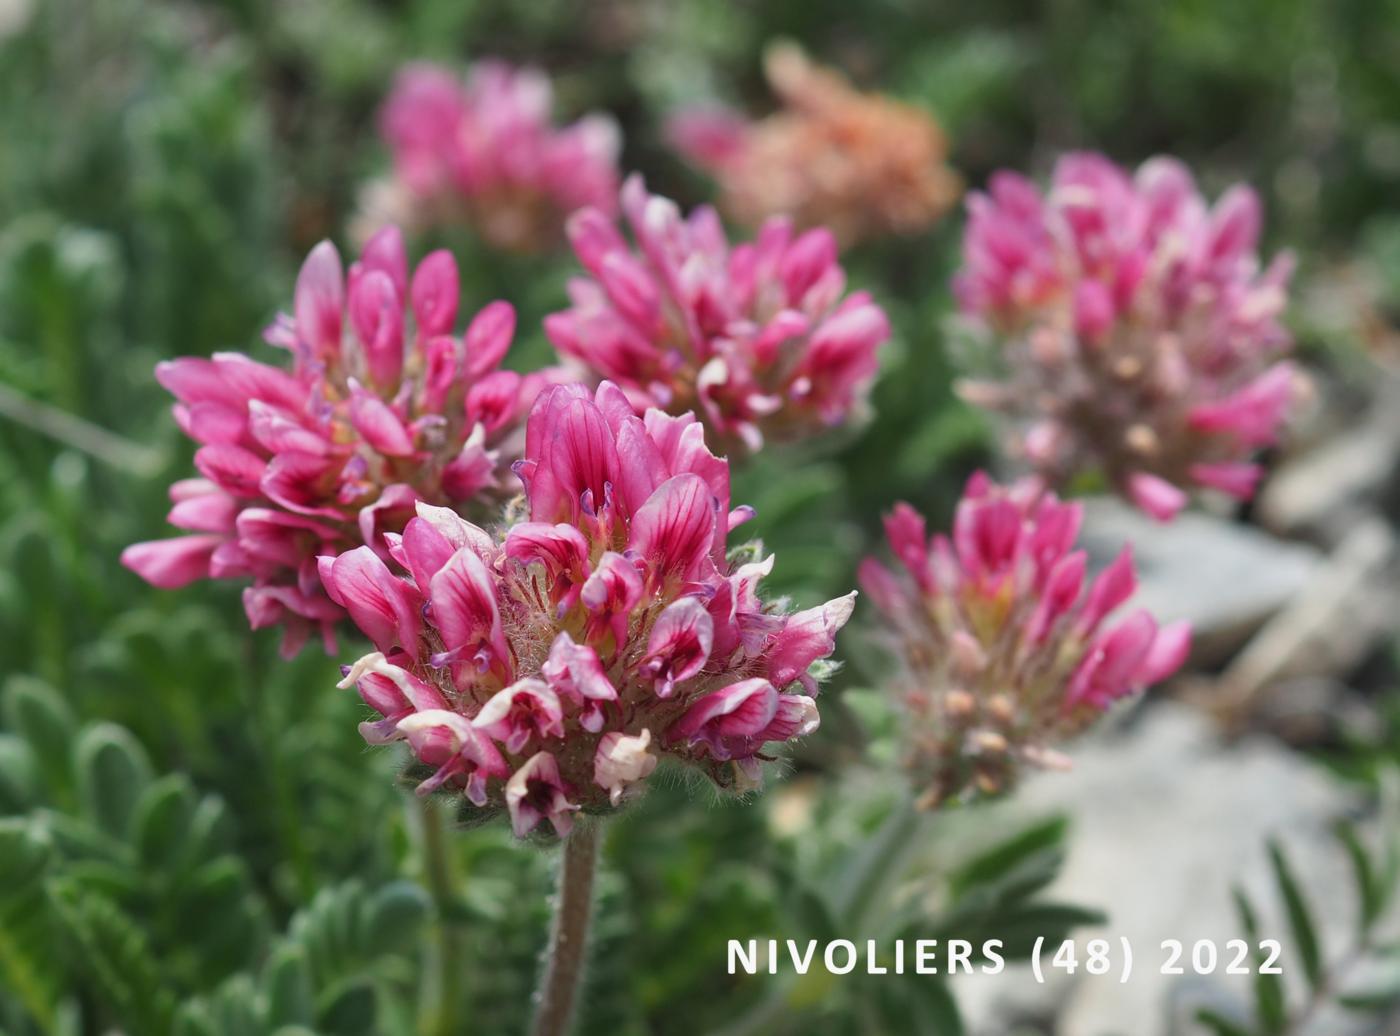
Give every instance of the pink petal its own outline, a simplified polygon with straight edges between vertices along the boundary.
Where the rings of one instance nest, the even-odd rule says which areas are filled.
[[[502,631],[494,583],[482,560],[469,548],[458,549],[438,573],[431,578],[429,591],[433,621],[441,636],[446,653],[453,655],[452,661],[465,662],[474,653],[479,654],[478,667],[489,667],[507,681],[513,670],[513,663]]]
[[[333,558],[325,557],[318,558],[321,580],[332,600],[346,609],[355,623],[371,640],[381,652],[389,653],[397,644],[413,655],[418,649],[420,621],[416,597],[404,581],[392,575],[376,554],[367,546],[361,546]]]
[[[321,358],[337,358],[341,348],[342,314],[345,304],[344,278],[339,254],[329,241],[322,241],[309,254],[298,275],[294,298],[294,315],[298,337],[309,349],[312,355]]]
[[[1187,503],[1187,495],[1177,487],[1157,476],[1141,472],[1137,472],[1128,476],[1126,486],[1128,498],[1139,508],[1158,521],[1167,522],[1174,518]]]
[[[485,307],[473,318],[464,336],[464,347],[468,376],[474,380],[497,368],[509,350],[516,328],[516,316],[514,308],[506,301],[495,301]]]
[[[708,661],[713,641],[713,620],[703,604],[694,597],[684,597],[667,606],[652,626],[642,667],[653,677],[656,695],[663,699],[671,697],[676,686],[698,673]]]
[[[450,252],[439,250],[431,253],[422,260],[414,274],[410,291],[411,304],[419,336],[423,339],[449,334],[456,321],[460,291],[459,274],[456,262]]]
[[[121,555],[121,563],[152,585],[164,589],[176,589],[209,575],[210,558],[215,550],[226,538],[219,535],[195,535],[134,544],[124,549]]]
[[[389,391],[397,386],[404,364],[404,333],[402,300],[389,275],[379,270],[371,270],[354,280],[349,293],[349,314],[355,333],[363,348],[369,374],[374,384]]]
[[[350,419],[356,430],[371,448],[386,456],[397,457],[411,456],[415,451],[413,436],[401,418],[381,398],[353,385],[350,403]]]
[[[683,579],[692,578],[713,547],[719,514],[719,503],[704,480],[694,474],[682,474],[668,480],[658,487],[634,516],[631,524],[629,546],[648,564],[652,578],[660,582],[677,575]]]
[[[781,630],[771,643],[766,653],[769,678],[774,686],[781,688],[804,678],[812,663],[834,652],[836,634],[852,616],[857,593],[853,591],[845,596],[831,600],[820,606],[788,616]]]
[[[1105,617],[1121,605],[1135,592],[1137,584],[1131,545],[1125,545],[1117,557],[1093,581],[1083,609],[1077,622],[1077,628],[1082,636],[1094,631]]]
[[[763,678],[751,678],[710,693],[697,700],[673,725],[667,736],[672,740],[715,740],[732,737],[750,737],[764,730],[777,714],[778,696],[771,683]]]
[[[397,226],[389,225],[378,230],[366,243],[357,267],[364,271],[379,271],[388,276],[399,299],[404,299],[408,288],[408,260],[402,232]]]

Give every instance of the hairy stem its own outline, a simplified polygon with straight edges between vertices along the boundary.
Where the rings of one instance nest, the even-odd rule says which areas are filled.
[[[592,905],[592,893],[598,852],[599,830],[596,824],[585,820],[578,823],[563,843],[558,880],[554,919],[544,970],[536,996],[536,1012],[531,1036],[565,1036],[570,1027],[586,960],[588,930]]]
[[[458,984],[464,968],[464,938],[455,918],[457,887],[448,835],[440,804],[428,798],[417,799],[417,824],[426,883],[434,905],[435,923],[421,993],[419,1027],[424,1036],[459,1036],[458,1016],[461,998]]]

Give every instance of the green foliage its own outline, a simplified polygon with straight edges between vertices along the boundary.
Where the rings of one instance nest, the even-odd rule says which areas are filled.
[[[1212,189],[1246,176],[1264,191],[1275,240],[1337,251],[1360,241],[1393,309],[1400,292],[1395,203],[1396,20],[1357,3],[1302,0],[950,5],[771,1],[751,4],[470,0],[275,2],[269,0],[0,0],[0,595],[0,1030],[8,1036],[296,1036],[415,1032],[420,993],[442,944],[460,948],[458,1012],[480,1032],[522,1032],[546,927],[553,859],[493,828],[453,832],[456,894],[427,906],[425,852],[404,820],[395,749],[367,750],[355,729],[365,711],[314,647],[289,664],[276,658],[275,636],[247,631],[234,586],[154,591],[118,565],[124,545],[165,534],[166,486],[189,472],[189,452],[150,373],[158,359],[235,348],[268,358],[259,331],[288,298],[298,260],[322,236],[345,244],[361,185],[387,164],[373,121],[392,70],[408,59],[460,62],[491,52],[544,65],[555,78],[561,114],[606,108],[624,125],[625,163],[688,206],[708,199],[712,186],[667,153],[660,127],[671,108],[711,96],[762,114],[773,106],[759,57],[773,37],[789,36],[867,85],[932,108],[949,131],[955,163],[972,186],[998,165],[1041,170],[1062,147],[1097,146],[1128,162],[1167,148],[1192,162]],[[1068,834],[1060,824],[1038,825],[999,844],[949,818],[914,834],[835,774],[861,750],[890,763],[893,717],[872,692],[843,693],[852,678],[879,679],[881,659],[843,635],[844,667],[823,702],[823,726],[762,801],[722,802],[672,773],[610,831],[582,1032],[594,1036],[719,1028],[765,1008],[773,985],[724,975],[726,939],[765,935],[826,938],[854,923],[878,936],[1027,938],[1066,932],[1095,915],[1046,898]],[[759,461],[738,475],[734,497],[758,508],[751,531],[778,555],[773,583],[802,607],[846,591],[890,504],[903,497],[943,520],[967,471],[989,457],[988,427],[954,398],[946,332],[959,219],[920,239],[866,244],[843,257],[853,286],[874,292],[896,326],[871,403],[876,421]],[[854,982],[776,991],[783,1024],[827,1032],[959,1032],[947,983]],[[464,269],[464,308],[503,296],[521,311],[517,367],[549,360],[538,319],[561,303],[570,257],[503,258],[460,229],[427,234],[411,250],[450,244]],[[1391,912],[1396,865],[1357,832],[1343,836],[1367,933]],[[1368,771],[1394,757],[1391,735],[1341,762]],[[1288,878],[1291,931],[1307,937],[1308,893]],[[1261,984],[1259,1019],[1280,1018],[1282,988]]]
[[[1346,952],[1329,961],[1324,955],[1316,916],[1282,846],[1272,841],[1267,847],[1274,884],[1290,938],[1274,970],[1266,971],[1261,967],[1271,956],[1259,943],[1265,935],[1254,900],[1238,889],[1235,896],[1242,931],[1254,950],[1253,1007],[1232,1017],[1215,1010],[1201,1010],[1197,1020],[1216,1036],[1271,1036],[1298,1031],[1298,1026],[1328,1007],[1387,1018],[1400,1006],[1400,972],[1392,964],[1400,949],[1384,932],[1400,891],[1400,801],[1393,772],[1386,781],[1379,844],[1370,847],[1353,822],[1338,822],[1335,832],[1337,847],[1349,862],[1356,901],[1356,920]],[[1304,1000],[1295,1006],[1289,1005],[1280,969],[1299,972],[1305,981]],[[1355,977],[1369,966],[1369,973],[1362,980]]]

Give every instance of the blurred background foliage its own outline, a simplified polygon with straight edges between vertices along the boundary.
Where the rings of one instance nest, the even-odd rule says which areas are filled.
[[[290,665],[275,659],[275,633],[249,634],[234,586],[156,592],[117,564],[120,548],[162,530],[166,486],[190,461],[150,369],[162,357],[264,347],[258,332],[287,300],[299,258],[322,236],[344,241],[362,183],[387,164],[373,118],[395,68],[410,58],[458,63],[487,53],[540,64],[555,77],[560,114],[607,109],[624,125],[624,164],[687,205],[706,200],[710,185],[665,152],[660,123],[674,106],[710,98],[768,111],[759,55],[773,37],[791,37],[859,82],[931,108],[951,134],[953,164],[973,187],[1000,165],[1042,172],[1060,150],[1093,145],[1130,164],[1167,149],[1193,164],[1211,193],[1240,178],[1256,184],[1268,204],[1268,246],[1296,248],[1311,273],[1359,255],[1377,282],[1382,316],[1400,304],[1400,4],[1392,0],[1054,0],[1044,3],[637,0],[203,0],[0,0],[0,672],[0,1033],[201,1035],[414,1032],[419,989],[445,939],[458,939],[468,966],[460,991],[478,1033],[520,1030],[545,928],[551,860],[490,827],[454,837],[455,893],[436,898],[391,751],[367,751],[354,729],[364,707],[334,686],[335,664],[311,650]],[[846,931],[854,921],[833,882],[861,863],[851,855],[886,826],[890,791],[875,780],[826,781],[850,756],[855,713],[833,705],[825,732],[805,746],[789,780],[755,803],[719,803],[679,778],[664,782],[612,832],[585,1032],[625,1034],[714,1030],[746,1018],[767,1033],[763,984],[722,974],[726,938]],[[944,517],[966,472],[990,453],[984,422],[952,399],[942,333],[961,217],[923,238],[865,244],[845,259],[853,284],[873,290],[897,326],[871,406],[879,422],[760,461],[739,474],[735,498],[757,503],[756,534],[779,552],[775,583],[804,604],[845,589],[883,509],[902,497]],[[880,932],[969,930],[968,916],[1066,929],[1094,915],[1036,898],[1054,873],[1065,829],[1050,823],[994,849],[989,832],[933,841],[937,859],[897,861],[942,877],[942,891],[865,924]],[[558,305],[571,260],[495,256],[464,232],[444,233],[465,268],[465,300],[511,299],[522,312],[519,364],[547,356],[538,318]],[[811,991],[809,1032],[957,1031],[943,986]],[[1294,313],[1305,346],[1335,364],[1366,343],[1314,333],[1307,309]],[[1375,743],[1345,751],[1339,769],[1371,770]],[[852,666],[835,687],[861,681]]]

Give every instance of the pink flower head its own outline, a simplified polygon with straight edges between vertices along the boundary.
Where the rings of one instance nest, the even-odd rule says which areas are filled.
[[[279,317],[265,337],[292,354],[289,366],[270,366],[236,352],[159,363],[156,378],[176,397],[175,421],[198,444],[194,462],[202,477],[178,482],[171,489],[170,523],[192,535],[130,546],[122,562],[157,587],[174,588],[204,577],[248,580],[243,602],[252,627],[284,626],[284,653],[295,653],[311,632],[319,631],[333,651],[333,627],[345,616],[348,599],[357,623],[381,645],[417,621],[396,604],[394,584],[376,575],[419,501],[463,509],[501,499],[508,475],[500,468],[519,447],[519,427],[542,378],[499,369],[514,332],[514,311],[503,301],[486,306],[457,337],[459,290],[456,264],[446,251],[429,254],[411,275],[399,230],[390,227],[376,235],[346,275],[335,247],[324,241],[310,253],[298,276],[292,315]],[[344,600],[323,590],[317,556],[333,559],[343,584],[357,589]],[[366,605],[368,587],[382,585],[385,599]]]
[[[1057,484],[1084,468],[1101,469],[1124,497],[1158,519],[1168,520],[1186,504],[1188,491],[1204,487],[1248,500],[1262,471],[1251,459],[1257,448],[1273,443],[1302,382],[1283,357],[1292,342],[1281,321],[1292,263],[1286,254],[1261,271],[1257,248],[1262,218],[1258,199],[1248,187],[1235,186],[1209,207],[1186,168],[1171,158],[1153,158],[1131,175],[1099,154],[1071,154],[1060,159],[1046,194],[1015,173],[994,174],[987,192],[970,195],[962,267],[954,289],[977,337],[993,341],[1000,354],[999,374],[963,384],[966,399],[1013,415],[1020,422],[1019,449],[1042,476]]]
[[[758,450],[766,437],[791,438],[845,422],[860,404],[876,372],[878,347],[889,338],[890,325],[883,311],[863,291],[848,294],[833,235],[822,228],[796,234],[785,218],[766,221],[754,242],[731,247],[713,210],[705,206],[685,218],[671,201],[647,193],[640,177],[632,176],[622,188],[622,208],[635,240],[634,248],[604,211],[588,208],[572,216],[568,230],[578,258],[591,276],[571,282],[572,308],[546,317],[545,330],[560,352],[582,363],[596,377],[617,383],[640,414],[652,406],[675,414],[693,410],[723,445]]]
[[[525,487],[526,518],[490,534],[442,509],[420,504],[386,563],[365,547],[321,565],[328,590],[379,649],[347,671],[346,679],[384,719],[363,727],[375,744],[399,731],[435,774],[429,785],[461,788],[473,801],[507,809],[520,836],[547,820],[562,833],[577,811],[614,808],[642,785],[663,755],[691,764],[725,787],[750,787],[774,746],[814,731],[818,722],[812,665],[833,652],[835,635],[851,614],[854,594],[791,616],[762,603],[755,591],[772,561],[734,565],[727,556],[728,534],[749,512],[731,505],[727,462],[709,452],[696,418],[651,410],[639,418],[619,387],[605,381],[593,395],[578,385],[552,387],[537,400],[527,421],[525,454],[515,467]],[[458,721],[448,726],[438,714],[445,707]],[[473,738],[489,740],[488,753]]]
[[[753,227],[775,214],[790,217],[801,227],[828,226],[846,245],[860,239],[922,233],[949,209],[960,192],[960,181],[946,164],[947,144],[941,128],[929,112],[881,94],[859,92],[838,71],[816,65],[795,45],[779,43],[765,54],[765,73],[781,105],[775,112],[757,121],[715,106],[683,109],[669,118],[667,130],[675,149],[714,176],[720,188],[722,209],[739,222]]]
[[[429,65],[410,65],[401,71],[380,116],[381,131],[393,154],[395,181],[378,192],[406,210],[407,222],[425,226],[465,220],[495,246],[533,252],[559,242],[566,216],[585,205],[613,211],[618,183],[619,132],[611,117],[593,114],[561,129],[552,123],[552,87],[546,75],[533,68],[515,68],[497,59],[475,63],[464,83],[449,70]]]
[[[906,504],[888,521],[890,543],[899,565],[893,570],[871,557],[861,564],[860,581],[888,622],[903,670],[898,679],[909,718],[906,764],[927,806],[956,797],[999,792],[1014,783],[1019,766],[1058,758],[1046,746],[1086,729],[1112,703],[1167,678],[1184,664],[1190,647],[1190,627],[1185,622],[1160,627],[1145,610],[1114,618],[1137,588],[1132,559],[1127,550],[1086,585],[1086,555],[1073,549],[1081,521],[1080,505],[1063,502],[1032,479],[1001,488],[979,473],[971,479],[956,512],[952,536],[935,535],[924,542],[922,522]]]

